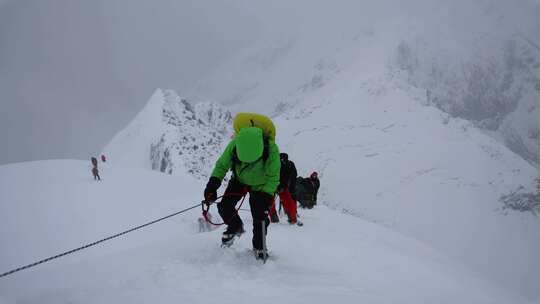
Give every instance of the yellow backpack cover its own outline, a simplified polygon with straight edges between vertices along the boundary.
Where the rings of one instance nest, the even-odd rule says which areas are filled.
[[[233,127],[236,135],[242,128],[251,127],[257,127],[263,129],[263,135],[271,141],[275,141],[276,131],[275,127],[272,121],[266,116],[260,114],[254,113],[238,113],[235,117],[233,121]]]

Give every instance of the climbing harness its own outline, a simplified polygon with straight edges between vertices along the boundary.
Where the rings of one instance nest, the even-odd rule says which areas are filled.
[[[243,203],[246,197],[247,191],[243,192],[245,193],[227,193],[217,198],[222,200],[220,201],[211,201],[211,202],[202,200],[201,205],[203,218],[212,225],[216,226],[220,226],[225,224],[232,219],[232,218],[225,221],[221,223],[216,223],[212,222],[208,215],[208,212],[210,207],[213,203],[220,204],[223,199],[223,197],[230,196],[241,196],[242,198],[239,205],[235,210],[235,211],[237,215],[239,210],[240,211]]]

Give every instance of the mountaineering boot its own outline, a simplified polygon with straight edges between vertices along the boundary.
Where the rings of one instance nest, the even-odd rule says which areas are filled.
[[[271,213],[270,216],[270,221],[273,223],[278,223],[279,221],[279,217],[277,213],[275,212],[273,213]]]
[[[237,235],[238,237],[245,232],[243,228],[243,225],[241,225],[236,231],[230,230],[229,227],[223,232],[222,237],[222,247],[229,247],[234,243],[234,239]]]
[[[268,252],[265,250],[263,250],[253,249],[254,255],[257,260],[261,260],[266,261],[266,260],[268,257]]]
[[[288,219],[288,223],[292,225],[303,226],[303,223],[301,221],[297,220],[293,221],[290,219]]]

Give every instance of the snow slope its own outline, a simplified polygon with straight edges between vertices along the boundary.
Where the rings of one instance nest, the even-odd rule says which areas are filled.
[[[350,46],[337,51],[328,46],[319,50],[310,39],[299,40],[285,52],[279,51],[280,56],[268,56],[275,59],[266,69],[252,74],[251,80],[262,79],[261,86],[256,86],[233,107],[240,111],[252,111],[258,109],[275,96],[283,96],[284,103],[276,109],[277,140],[281,150],[287,152],[296,163],[301,175],[306,176],[313,170],[320,171],[323,185],[321,197],[324,204],[386,226],[425,243],[458,260],[500,286],[533,299],[540,298],[536,283],[540,277],[540,262],[536,258],[540,253],[540,221],[531,214],[504,211],[499,198],[521,186],[530,191],[534,191],[533,181],[538,175],[537,170],[515,154],[465,120],[454,118],[434,107],[428,106],[426,91],[412,86],[398,73],[389,73],[387,68],[376,61],[366,61],[365,58],[380,58],[381,54],[393,55],[394,49],[377,42],[377,37],[367,32],[346,42]],[[328,56],[319,58],[313,69],[315,73],[311,80],[295,86],[295,78],[306,72],[304,64],[316,59],[310,49],[329,52]],[[129,150],[120,145],[115,148],[130,154],[149,149],[150,140],[136,150]],[[234,71],[233,84],[247,80],[247,74]],[[212,157],[207,157],[208,163],[201,162],[199,167],[212,167]],[[262,103],[253,106],[246,101],[252,97]],[[275,75],[284,75],[289,81],[283,81]],[[294,89],[288,92],[286,84]],[[303,58],[298,63],[294,58]],[[141,127],[150,130],[153,126]]]
[[[255,111],[274,116],[278,130],[277,140],[282,150],[289,153],[304,177],[314,169],[322,173],[321,202],[331,207],[383,225],[422,242],[461,262],[500,286],[534,300],[540,299],[537,283],[540,278],[540,263],[537,257],[540,253],[540,222],[531,214],[505,210],[498,198],[522,186],[528,191],[535,191],[532,184],[539,171],[503,146],[504,137],[498,142],[484,134],[472,124],[436,109],[432,98],[420,80],[436,81],[450,92],[478,93],[468,91],[469,79],[458,79],[457,86],[452,77],[439,79],[441,71],[452,75],[464,66],[483,65],[499,55],[516,33],[533,34],[538,6],[490,1],[382,1],[368,5],[364,1],[336,1],[273,1],[270,6],[267,32],[259,40],[218,67],[186,95],[197,100],[206,100],[230,105],[233,111]],[[518,141],[538,124],[535,92],[531,90],[521,100],[517,111],[502,120],[503,129],[518,133]],[[516,73],[509,95],[529,77],[528,73]],[[527,150],[534,149],[535,131],[531,141],[523,141]],[[410,71],[418,64],[425,71],[418,76]],[[502,72],[494,81],[506,80]],[[500,88],[487,88],[481,95]],[[280,23],[272,17],[280,15]],[[522,55],[514,58],[526,60]]]
[[[246,233],[230,250],[218,247],[221,228],[207,233],[198,233],[196,227],[197,210],[192,211],[81,252],[0,279],[0,303],[161,303],[165,302],[204,303],[214,302],[227,303],[249,302],[266,303],[286,302],[305,303],[350,302],[385,303],[520,303],[523,299],[506,294],[428,246],[383,227],[322,207],[300,213],[306,225],[301,228],[284,224],[271,224],[268,241],[272,258],[264,266],[256,262],[249,251],[251,233]],[[200,183],[185,175],[170,176],[139,169],[128,169],[110,164],[102,168],[103,181],[97,183],[91,179],[86,161],[55,160],[0,166],[0,241],[2,245],[0,267],[2,271],[66,250],[189,206],[199,199]]]
[[[276,10],[289,11],[292,16],[273,28],[270,19],[268,33],[203,79],[188,95],[229,104],[234,111],[257,111],[275,117],[278,144],[297,163],[302,176],[318,169],[322,174],[322,200],[329,206],[384,225],[423,242],[459,260],[501,286],[540,302],[540,292],[537,286],[540,279],[540,222],[533,214],[503,210],[499,198],[521,186],[534,192],[533,181],[540,173],[523,159],[534,160],[538,152],[538,92],[534,85],[537,66],[511,74],[511,89],[504,89],[506,78],[507,64],[500,55],[519,32],[534,36],[539,6],[529,2],[471,1],[380,1],[375,4],[346,0],[326,3],[315,1],[317,9],[326,5],[327,10],[318,10],[306,2],[305,10],[292,11],[276,4]],[[438,83],[456,103],[461,101],[460,93],[475,100],[501,90],[505,98],[520,90],[517,111],[500,115],[501,128],[496,133],[478,129],[476,124],[456,118],[436,108],[426,86],[419,84],[420,80]],[[481,73],[460,78],[478,66],[489,71],[493,60],[501,60],[494,65],[505,67],[492,79]],[[414,50],[406,60],[398,60],[405,44]],[[419,76],[411,71],[419,64],[425,71]],[[518,55],[507,58],[528,60],[517,47]],[[475,89],[476,84],[500,86]],[[457,83],[453,77],[440,77],[440,73],[458,76]],[[523,156],[512,153],[505,144]]]
[[[498,142],[475,128],[467,121],[450,118],[434,108],[421,106],[423,94],[405,90],[388,79],[375,80],[356,77],[353,83],[340,84],[340,90],[299,105],[293,111],[275,119],[278,130],[278,145],[296,162],[299,174],[306,176],[313,170],[320,172],[322,187],[320,198],[324,204],[386,226],[424,242],[457,259],[499,284],[535,299],[539,297],[536,283],[540,275],[540,264],[536,258],[540,253],[540,221],[531,213],[503,212],[499,197],[522,185],[530,191],[534,189],[533,179],[539,174],[532,166]]]

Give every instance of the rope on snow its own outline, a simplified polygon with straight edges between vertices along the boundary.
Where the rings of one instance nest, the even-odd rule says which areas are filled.
[[[24,266],[19,267],[15,269],[0,274],[0,278],[7,276],[26,269],[31,268],[36,266],[50,261],[76,252],[96,245],[101,243],[118,237],[134,231],[156,223],[183,213],[200,206],[201,205],[197,204],[193,206],[179,211],[163,217],[141,225],[132,228],[116,234],[105,238],[82,246],[47,258],[41,260]]]

